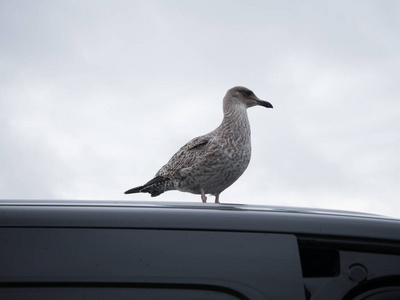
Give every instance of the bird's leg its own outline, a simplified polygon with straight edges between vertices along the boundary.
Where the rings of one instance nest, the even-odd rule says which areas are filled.
[[[219,201],[219,194],[216,194],[215,197],[215,203],[219,203],[217,204],[221,203]]]
[[[203,203],[206,203],[207,197],[206,197],[204,189],[201,189],[201,199]]]

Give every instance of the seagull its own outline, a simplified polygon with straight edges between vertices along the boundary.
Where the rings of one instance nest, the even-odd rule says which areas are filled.
[[[206,194],[215,195],[215,203],[219,203],[219,194],[235,182],[245,171],[250,161],[251,153],[251,132],[247,112],[247,108],[255,106],[262,106],[268,108],[273,108],[272,104],[259,98],[249,89],[238,85],[228,90],[223,100],[223,121],[215,130],[205,135],[194,138],[182,147],[172,157],[156,174],[154,178],[143,185],[127,190],[124,194],[139,193],[150,193],[152,197],[158,196],[166,191],[175,190],[201,195],[202,202],[206,203],[207,199]]]

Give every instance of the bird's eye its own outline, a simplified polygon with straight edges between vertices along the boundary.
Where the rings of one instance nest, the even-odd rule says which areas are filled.
[[[242,92],[244,96],[248,97],[253,94],[252,93],[251,91],[250,91],[244,91]]]

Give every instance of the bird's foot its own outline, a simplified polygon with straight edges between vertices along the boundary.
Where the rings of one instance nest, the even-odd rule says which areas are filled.
[[[217,204],[221,203],[219,201],[219,195],[218,193],[215,197],[215,203]]]
[[[207,197],[206,197],[204,189],[201,189],[201,199],[203,203],[206,203]]]

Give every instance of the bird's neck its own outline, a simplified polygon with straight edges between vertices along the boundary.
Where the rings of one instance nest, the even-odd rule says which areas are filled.
[[[224,117],[222,122],[219,128],[223,131],[229,132],[230,135],[240,135],[246,139],[250,140],[250,126],[247,113],[247,108],[243,105],[234,105],[236,106],[224,107]]]

